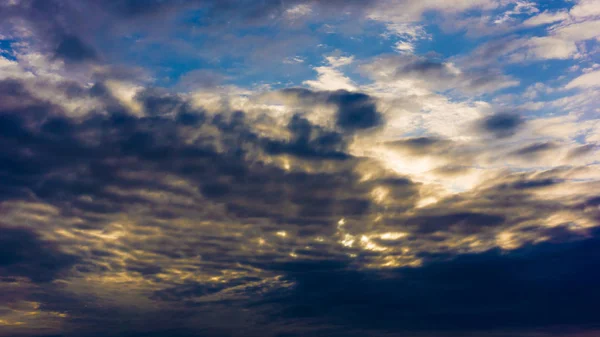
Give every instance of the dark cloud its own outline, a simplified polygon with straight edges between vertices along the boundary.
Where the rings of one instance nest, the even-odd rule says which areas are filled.
[[[92,61],[98,59],[98,53],[93,42],[94,34],[94,28],[98,28],[97,24],[101,23],[103,17],[99,11],[94,12],[93,7],[81,7],[68,0],[24,0],[12,3],[3,2],[0,6],[0,17],[7,22],[19,23],[22,27],[23,23],[35,40],[36,47],[53,56],[68,62],[79,63],[85,61]],[[10,34],[21,34],[11,26],[6,32]],[[92,41],[86,41],[89,37]]]
[[[406,151],[411,154],[418,155],[437,154],[448,149],[452,145],[451,141],[433,137],[416,137],[414,138],[409,138],[396,141],[388,142],[386,144],[389,148],[396,149]]]
[[[592,153],[596,150],[598,149],[598,145],[594,144],[585,144],[587,145],[582,145],[574,148],[568,152],[567,157],[571,159],[578,158]]]
[[[466,212],[462,213],[458,213],[438,215],[434,215],[416,216],[410,219],[408,224],[411,226],[415,226],[417,231],[421,233],[450,232],[467,233],[476,233],[482,231],[482,228],[489,227],[497,227],[503,223],[505,219],[503,215],[486,214]]]
[[[37,109],[39,105],[43,104],[42,101],[32,96],[21,82],[17,80],[9,79],[7,80],[0,81],[0,94],[2,98],[0,101],[0,108],[5,113],[13,112],[24,107],[35,107]]]
[[[302,117],[294,116],[287,125],[292,137],[286,142],[260,137],[251,130],[242,112],[218,114],[208,121],[203,111],[192,110],[187,102],[176,96],[161,92],[144,91],[137,97],[143,104],[147,117],[138,118],[119,111],[103,114],[93,113],[77,121],[67,117],[57,108],[48,103],[35,101],[32,95],[15,87],[16,92],[23,96],[22,101],[33,101],[35,105],[22,107],[17,115],[7,110],[2,115],[2,149],[0,153],[3,197],[9,199],[17,198],[27,200],[33,196],[68,208],[69,212],[81,211],[104,214],[122,211],[127,203],[140,205],[153,204],[151,200],[140,197],[120,195],[106,188],[110,186],[128,189],[154,186],[162,190],[173,190],[159,182],[123,178],[121,173],[142,168],[178,175],[196,184],[204,197],[215,202],[224,204],[229,213],[240,218],[266,218],[281,223],[314,224],[334,223],[335,218],[346,216],[361,216],[367,213],[370,206],[370,191],[377,182],[360,183],[354,168],[360,161],[346,153],[345,140],[340,134],[315,126]],[[263,163],[251,163],[247,157],[262,150],[271,155],[287,154],[300,159],[313,161],[330,159],[343,162],[337,171],[328,173],[292,171]],[[187,127],[205,126],[219,130],[214,136],[200,137],[190,143],[185,136]],[[86,195],[95,197],[93,203],[81,198]],[[335,93],[335,98],[346,93]],[[108,97],[111,106],[115,103]]]
[[[406,65],[397,71],[401,73],[408,73],[413,72],[417,73],[438,72],[445,69],[446,65],[444,63],[430,60],[418,60],[418,61]]]
[[[445,176],[459,175],[470,170],[477,161],[476,160],[481,151],[474,149],[467,143],[463,141],[446,139],[433,136],[422,136],[418,137],[410,137],[382,143],[385,148],[394,151],[401,155],[406,156],[438,158],[450,163],[440,167],[434,168],[432,172]]]
[[[585,203],[586,206],[600,206],[600,195],[599,197],[595,197],[587,200]]]
[[[484,131],[492,134],[498,138],[504,138],[509,137],[513,135],[523,126],[524,122],[521,116],[515,113],[498,113],[485,118],[480,122],[480,128]]]
[[[284,154],[290,154],[298,157],[310,159],[325,159],[342,160],[350,158],[346,151],[346,146],[345,141],[342,135],[336,132],[324,130],[321,127],[312,125],[309,121],[300,116],[296,115],[291,120],[287,126],[292,135],[292,139],[286,142],[271,140],[266,140],[265,147],[266,152],[273,155]]]
[[[128,261],[126,270],[134,272],[139,273],[145,276],[158,274],[162,272],[162,268],[160,266],[149,264],[137,263],[134,261]]]
[[[19,81],[0,81],[0,206],[30,227],[0,227],[0,270],[10,278],[24,277],[44,286],[34,296],[43,309],[69,313],[68,321],[76,336],[120,335],[122,331],[154,331],[147,335],[196,335],[207,331],[204,326],[215,323],[229,327],[222,335],[247,335],[248,321],[234,326],[226,319],[205,319],[209,310],[216,317],[233,309],[232,317],[249,312],[261,331],[253,335],[310,335],[301,329],[316,324],[312,335],[343,336],[437,331],[430,336],[451,331],[463,337],[462,331],[547,328],[555,324],[574,325],[598,324],[592,305],[600,298],[594,286],[598,280],[597,232],[590,232],[588,240],[580,241],[581,231],[566,223],[549,229],[546,220],[556,212],[568,210],[587,220],[598,221],[596,197],[564,204],[554,200],[537,200],[531,191],[563,183],[549,173],[543,177],[513,174],[487,181],[484,187],[446,197],[427,207],[414,207],[429,192],[426,187],[382,168],[378,162],[349,155],[347,145],[352,132],[377,127],[383,120],[371,96],[344,91],[317,92],[301,89],[283,91],[309,104],[329,104],[337,108],[335,131],[313,124],[299,114],[291,117],[277,139],[263,135],[253,123],[266,123],[239,111],[206,112],[195,108],[183,97],[158,89],[144,90],[134,98],[143,106],[143,117],[129,114],[100,82],[89,89],[65,82],[60,88],[74,96],[96,98],[99,106],[83,115],[69,116],[59,107],[36,96]],[[87,282],[87,275],[109,280],[124,274],[133,297],[142,292],[143,304],[126,303],[127,309],[113,310],[114,298],[101,298],[105,289],[94,289],[94,296],[68,294],[57,285]],[[462,163],[454,142],[431,137],[416,137],[385,144],[418,155],[444,155]],[[496,236],[510,230],[526,247],[510,252],[493,251],[457,256],[457,251],[471,251],[470,243],[480,241],[482,247],[495,246]],[[364,268],[368,264],[379,265],[384,257],[403,258],[404,247],[412,259],[423,259],[424,267],[379,270]],[[366,237],[372,232],[406,232],[404,239],[391,242]],[[542,143],[516,150],[520,156],[546,151],[554,146]],[[61,243],[42,240],[42,234],[64,228],[65,238]],[[48,216],[20,207],[32,203],[53,209]],[[264,315],[279,329],[269,330],[261,326]],[[376,252],[363,244],[368,239],[384,248]],[[290,159],[290,168],[276,163],[284,155]],[[348,234],[355,241],[350,246],[339,244]],[[530,245],[542,236],[553,243]],[[447,166],[447,174],[465,167]],[[160,307],[158,315],[146,313]],[[111,226],[124,226],[114,233]],[[79,251],[76,257],[64,251]]]
[[[64,60],[74,62],[81,62],[96,59],[97,56],[95,51],[91,47],[87,45],[79,38],[75,36],[69,35],[67,36],[63,36],[57,47],[55,52],[55,56]]]
[[[255,283],[261,281],[261,278],[245,277],[243,278],[235,279],[229,282],[224,282],[222,283],[209,285],[195,282],[189,282],[170,288],[164,289],[157,291],[153,294],[153,297],[165,301],[187,301],[186,305],[196,305],[193,300],[207,295],[215,294],[223,290],[233,288],[237,286],[243,286],[253,282]],[[251,288],[239,290],[242,292],[250,294],[255,288],[249,287]]]
[[[143,105],[147,114],[154,115],[168,115],[174,113],[185,104],[181,98],[174,94],[169,93],[156,89],[147,89],[137,95],[137,99],[142,102]]]
[[[410,80],[416,81],[425,87],[440,91],[447,91],[467,93],[476,93],[493,92],[515,84],[511,78],[503,74],[500,70],[489,67],[484,68],[468,67],[458,68],[454,63],[412,55],[395,55],[381,57],[372,62],[361,67],[365,75],[382,83]]]
[[[328,102],[336,104],[338,108],[337,117],[337,125],[346,130],[354,130],[367,129],[379,126],[383,123],[383,119],[381,115],[377,110],[375,101],[368,95],[361,93],[352,93],[345,91],[338,91],[331,94],[328,99]]]
[[[336,117],[336,125],[346,131],[356,131],[374,128],[382,125],[384,121],[382,114],[377,109],[376,103],[375,99],[364,93],[358,93],[341,90],[329,92],[325,91],[318,92],[300,88],[283,89],[282,94],[293,96],[308,104],[329,104],[333,105],[337,108]]]
[[[562,181],[558,179],[547,178],[549,179],[541,179],[524,181],[520,181],[513,183],[511,187],[517,189],[525,189],[523,190],[542,188],[552,186],[559,184]]]
[[[39,236],[29,229],[0,226],[0,271],[3,276],[21,276],[29,278],[32,282],[50,282],[79,261],[78,257],[61,252],[55,244],[42,240]]]
[[[519,157],[537,157],[557,148],[559,148],[557,144],[550,142],[542,142],[540,143],[535,143],[521,148],[512,152],[511,155]]]
[[[425,336],[465,335],[472,331],[505,332],[515,337],[522,334],[510,329],[525,331],[560,326],[594,325],[600,323],[594,309],[596,303],[600,298],[600,293],[593,285],[600,281],[598,240],[595,232],[589,239],[527,246],[510,252],[495,250],[446,258],[440,256],[419,268],[402,268],[397,270],[356,272],[341,262],[315,263],[311,266],[299,266],[295,262],[273,269],[289,271],[288,276],[298,283],[294,290],[274,297],[269,303],[275,303],[274,319],[282,317],[304,320],[320,320],[347,327],[348,332],[360,327],[400,333],[430,332]]]

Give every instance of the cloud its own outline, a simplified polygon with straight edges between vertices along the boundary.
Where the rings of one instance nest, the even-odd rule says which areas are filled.
[[[171,115],[177,112],[178,109],[185,109],[183,100],[176,95],[165,92],[160,92],[160,90],[154,89],[155,90],[150,89],[137,93],[136,100],[141,101],[147,115],[153,115],[162,116]]]
[[[404,55],[381,57],[370,63],[362,66],[363,73],[378,82],[387,85],[394,85],[425,88],[437,91],[445,91],[450,90],[468,93],[475,93],[492,92],[519,84],[513,79],[489,68],[485,70],[469,69],[463,70],[457,67],[454,63],[428,59],[423,57]]]
[[[348,156],[345,141],[342,135],[335,132],[323,130],[321,127],[312,125],[308,120],[297,115],[294,115],[287,126],[292,134],[292,139],[287,142],[269,140],[265,145],[266,152],[273,155],[285,154],[285,153],[304,158],[310,158],[323,160],[328,159],[341,160],[350,158]]]
[[[328,98],[328,102],[331,103],[336,104],[338,108],[337,117],[337,125],[346,130],[367,129],[381,125],[382,121],[381,115],[378,111],[374,100],[368,95],[360,93],[351,93],[343,91],[338,91],[331,94]]]
[[[588,144],[586,145],[582,145],[575,148],[571,150],[570,151],[568,155],[569,158],[575,158],[589,154],[596,150],[597,150],[598,146],[594,144]]]
[[[56,57],[69,61],[74,62],[80,62],[89,60],[93,60],[97,58],[95,51],[88,46],[83,43],[78,37],[74,36],[63,36],[56,49],[55,53]]]
[[[343,75],[343,73],[336,69],[329,67],[316,67],[315,70],[318,74],[318,80],[307,80],[302,83],[312,88],[318,90],[327,90],[331,89],[346,90],[353,91],[351,90],[356,90],[356,86],[352,82],[350,79]]]
[[[589,2],[578,2],[566,17],[566,10],[531,16],[538,8],[528,1],[286,1],[169,1],[21,0],[0,3],[0,179],[0,323],[14,336],[63,334],[77,336],[394,336],[530,336],[584,330],[599,323],[595,314],[597,271],[599,160],[595,136],[593,63],[595,18]],[[547,58],[578,58],[583,74],[575,79],[560,76],[560,67],[532,68],[514,62]],[[519,101],[519,79],[535,68],[534,84]],[[483,29],[476,40],[462,30],[475,20],[497,28]],[[522,117],[514,102],[542,106]],[[473,47],[472,56],[452,55]],[[265,68],[248,67],[247,62],[261,62]],[[396,46],[403,54],[385,55]],[[314,62],[325,55],[324,63],[313,68]],[[564,89],[584,89],[570,96]]]
[[[282,320],[291,319],[303,329],[319,329],[320,325],[301,325],[302,319],[329,307],[296,302],[304,290],[310,283],[307,278],[341,272],[358,278],[357,285],[368,286],[369,270],[385,268],[391,273],[412,271],[396,267],[424,265],[419,271],[426,272],[439,255],[457,256],[465,252],[482,252],[499,246],[514,249],[546,236],[547,240],[580,235],[598,215],[590,206],[594,185],[568,196],[568,203],[558,194],[541,198],[535,194],[570,183],[553,172],[541,177],[534,174],[499,174],[485,180],[484,184],[458,195],[448,196],[432,184],[413,181],[412,177],[388,170],[381,162],[349,153],[349,142],[362,131],[380,127],[383,120],[376,98],[365,93],[342,91],[315,91],[297,88],[281,90],[277,95],[294,99],[300,111],[306,106],[325,105],[333,109],[333,124],[314,124],[303,113],[275,116],[257,111],[247,112],[227,108],[208,112],[184,94],[176,94],[156,88],[140,88],[129,99],[139,105],[140,113],[135,115],[101,83],[77,89],[77,96],[93,96],[102,103],[80,116],[70,116],[58,105],[39,98],[22,81],[2,81],[0,156],[3,222],[20,229],[10,234],[6,242],[20,242],[18,247],[38,247],[7,256],[3,266],[13,275],[46,284],[53,280],[66,285],[64,290],[43,289],[39,302],[52,312],[79,312],[78,317],[64,319],[83,335],[100,333],[94,327],[132,317],[131,306],[144,323],[128,324],[130,331],[110,330],[121,334],[172,328],[194,331],[232,326],[224,317],[241,315],[246,308],[263,308],[249,313],[256,321],[270,317],[265,312],[278,310],[281,319],[271,319],[274,331],[289,332]],[[412,157],[427,156],[449,161],[433,167],[435,175],[452,177],[468,172],[474,156],[464,141],[454,141],[438,136],[420,136],[387,142],[383,145]],[[368,315],[365,319],[343,329],[340,333],[364,329],[376,333],[383,328],[373,327]],[[489,132],[509,132],[516,124],[493,122]],[[331,309],[331,321],[347,324],[347,313]],[[213,312],[214,321],[196,320],[207,310]],[[433,311],[423,305],[416,314],[423,319]],[[522,156],[546,150],[521,147]],[[265,299],[284,295],[284,307],[277,300],[262,304]],[[386,319],[383,326],[398,329],[398,323]],[[390,294],[396,301],[409,296],[394,292]],[[363,314],[363,308],[353,302],[348,306]],[[477,303],[463,310],[481,310]],[[385,317],[386,304],[376,310]],[[565,230],[551,228],[571,225]],[[237,322],[236,329],[247,325]]]
[[[578,50],[574,41],[564,40],[560,38],[550,37],[535,37],[526,42],[529,48],[528,55],[535,59],[566,59],[570,58],[576,54]]]
[[[397,148],[405,150],[412,154],[419,155],[424,155],[438,153],[442,152],[447,150],[451,142],[443,139],[431,137],[419,137],[415,138],[411,138],[390,142],[387,145],[393,148]]]
[[[314,69],[318,74],[317,80],[307,80],[302,83],[316,90],[342,90],[355,91],[357,88],[351,79],[345,76],[338,68],[349,65],[353,62],[353,57],[341,57],[329,56],[325,58],[329,66],[325,66],[315,67]]]
[[[491,116],[485,118],[481,121],[480,126],[482,130],[489,132],[495,135],[496,137],[501,138],[509,137],[515,134],[518,129],[521,128],[524,123],[523,119],[517,114],[513,113],[498,113]]]
[[[600,4],[595,0],[581,0],[568,12],[575,17],[587,17],[600,15]]]
[[[554,12],[545,11],[538,14],[524,21],[522,25],[529,26],[535,26],[549,24],[561,21],[568,19],[568,14],[566,11],[562,11]]]
[[[484,0],[453,0],[445,2],[427,1],[423,2],[405,1],[398,3],[390,1],[384,1],[378,2],[371,12],[370,17],[381,21],[396,22],[411,22],[418,21],[422,15],[428,11],[435,11],[446,14],[452,14],[457,13],[471,9],[489,9],[497,6],[494,1]]]
[[[473,213],[470,213],[457,213],[434,216],[429,216],[415,217],[410,220],[408,225],[416,227],[419,233],[434,233],[438,231],[443,231],[450,230],[459,232],[474,233],[479,231],[478,227],[487,226],[495,227],[501,225],[504,221],[504,217],[500,215]]]
[[[381,126],[383,122],[383,115],[378,111],[375,99],[364,93],[350,92],[345,90],[329,91],[313,91],[299,88],[293,89],[283,89],[282,94],[294,97],[306,103],[332,105],[336,107],[335,120],[335,124],[343,130],[352,132],[353,131],[368,129]]]
[[[42,240],[37,234],[29,229],[25,228],[2,226],[0,233],[0,268],[3,276],[11,276],[15,277],[22,276],[29,278],[32,282],[50,282],[78,262],[79,258],[60,251],[56,244]]]
[[[545,142],[541,143],[537,143],[523,147],[513,152],[514,155],[516,156],[529,158],[538,156],[546,152],[557,148],[556,144],[549,142]]]
[[[600,86],[600,80],[598,79],[600,76],[600,71],[591,71],[593,72],[586,73],[576,78],[569,82],[566,86],[567,89],[580,88],[592,88]]]
[[[290,264],[285,268],[295,268],[290,277],[299,283],[294,290],[271,300],[283,307],[283,314],[288,318],[326,320],[342,327],[352,322],[352,326],[370,328],[375,326],[383,330],[403,331],[413,333],[421,332],[424,336],[457,335],[476,330],[502,334],[512,330],[511,335],[527,335],[527,331],[541,331],[550,326],[559,325],[596,324],[598,319],[592,314],[594,303],[600,294],[587,288],[600,276],[589,272],[596,265],[597,241],[596,237],[574,242],[566,234],[560,242],[525,247],[508,253],[492,250],[478,254],[467,254],[448,259],[442,254],[421,268],[404,268],[380,273],[375,271],[363,273],[333,263],[321,264],[324,269],[307,268]],[[582,260],[581,254],[590,257]],[[473,320],[474,314],[479,319]]]
[[[569,23],[557,27],[550,32],[560,37],[570,41],[574,41],[574,42],[587,40],[595,38],[599,36],[597,30],[600,26],[600,20],[590,20],[586,21]]]

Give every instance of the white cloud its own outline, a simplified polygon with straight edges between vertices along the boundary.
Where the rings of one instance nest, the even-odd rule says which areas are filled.
[[[515,51],[509,58],[514,62],[527,60],[562,59],[577,58],[582,57],[585,53],[585,49],[578,45],[579,42],[600,37],[600,20],[592,20],[575,22],[569,19],[561,22],[551,27],[548,31],[548,35],[540,37],[532,37],[517,44],[512,44]],[[515,45],[521,45],[515,49]]]
[[[600,36],[600,20],[593,21],[586,21],[574,23],[557,27],[550,31],[555,35],[565,39],[573,41],[581,41],[595,38]]]
[[[317,80],[307,80],[302,83],[312,88],[318,90],[338,90],[342,89],[351,91],[356,90],[356,86],[353,84],[352,80],[347,77],[340,71],[334,68],[330,67],[322,66],[324,67],[315,67],[314,69],[318,74]]]
[[[136,84],[120,81],[114,80],[110,80],[105,82],[106,87],[109,89],[113,96],[119,100],[124,106],[128,107],[133,114],[140,116],[144,113],[141,105],[135,98],[138,93],[144,88]]]
[[[574,79],[566,85],[566,89],[579,88],[583,88],[600,87],[600,70],[590,72],[586,73]]]
[[[7,59],[0,56],[0,79],[15,78],[31,78],[35,76],[30,72],[25,70],[20,66],[18,62]]]
[[[569,18],[569,14],[566,11],[552,12],[545,11],[528,19],[522,24],[529,27],[547,24],[563,21]]]
[[[312,88],[318,90],[345,90],[352,91],[356,90],[356,87],[352,80],[343,74],[344,73],[337,68],[351,64],[354,60],[354,56],[326,56],[326,60],[329,66],[322,66],[313,68],[317,73],[317,80],[307,80],[302,83]]]
[[[528,50],[527,51],[527,59],[567,59],[572,57],[577,54],[578,50],[574,41],[565,40],[560,38],[549,36],[544,37],[534,37],[527,41]]]
[[[426,32],[423,26],[417,24],[411,23],[388,23],[386,26],[388,33],[411,41],[428,38],[430,36]]]
[[[596,16],[600,15],[600,0],[582,0],[570,10],[570,14],[575,17],[585,17]]]
[[[302,57],[296,56],[292,57],[288,57],[283,60],[283,63],[288,64],[297,64],[304,63],[305,60]]]
[[[523,0],[514,2],[514,7],[511,9],[506,11],[493,22],[496,24],[502,24],[513,20],[513,16],[526,13],[530,14],[539,12],[537,8],[535,3],[528,1],[521,1]]]
[[[526,130],[522,131],[522,135],[525,139],[530,138],[536,139],[537,138],[551,139],[561,141],[567,141],[583,134],[591,127],[590,123],[581,122],[576,114],[566,114],[568,115],[545,117],[538,118],[528,121]]]
[[[400,41],[396,43],[395,48],[398,52],[403,53],[413,53],[415,49],[415,47],[413,43],[404,41]]]
[[[518,27],[533,27],[548,24],[552,24],[546,31],[546,35],[529,37],[525,36],[512,36],[505,39],[493,40],[478,48],[468,60],[469,64],[488,65],[505,56],[509,62],[519,62],[535,60],[560,59],[573,59],[584,58],[594,53],[593,49],[587,48],[583,41],[594,39],[600,39],[600,21],[594,13],[600,1],[582,1],[573,8],[570,13],[563,11],[552,12],[545,11],[526,20]],[[583,10],[589,13],[584,15]]]
[[[309,15],[312,11],[312,9],[310,5],[306,4],[299,4],[295,6],[288,9],[287,9],[285,13],[288,18],[289,19],[293,20]]]
[[[411,1],[381,0],[376,5],[366,16],[369,19],[380,22],[385,24],[387,30],[386,37],[394,36],[403,40],[396,44],[396,50],[402,53],[413,53],[415,42],[426,39],[432,38],[426,31],[423,25],[418,23],[421,19],[423,14],[428,11],[436,11],[446,16],[454,15],[470,9],[491,9],[497,6],[496,0],[429,0]]]
[[[401,53],[413,53],[415,48],[415,43],[420,40],[428,39],[432,38],[425,30],[423,26],[417,24],[411,23],[389,23],[385,25],[388,32],[382,35],[386,38],[390,38],[388,37],[393,36],[400,38],[400,41],[396,42],[395,47],[396,50]]]
[[[342,56],[328,56],[324,59],[333,67],[336,68],[347,65],[351,64],[354,60],[354,56],[346,56],[348,57]]]
[[[438,11],[445,14],[455,14],[466,10],[475,8],[490,9],[497,7],[497,1],[493,0],[431,0],[409,1],[384,0],[379,2],[377,6],[371,12],[368,17],[375,20],[389,22],[412,22],[420,20],[423,13],[429,10]]]

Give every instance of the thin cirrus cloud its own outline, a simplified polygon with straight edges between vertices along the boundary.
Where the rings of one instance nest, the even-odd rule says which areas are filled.
[[[131,1],[11,0],[0,5],[0,336],[419,336],[592,336],[598,334],[598,242],[600,173],[598,101],[598,1],[564,1],[352,1]]]

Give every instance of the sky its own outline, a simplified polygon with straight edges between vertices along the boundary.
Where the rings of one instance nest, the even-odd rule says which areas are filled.
[[[0,336],[21,337],[589,337],[600,336],[600,74],[600,0],[0,0]]]

